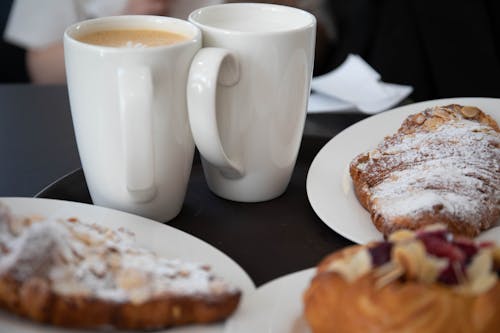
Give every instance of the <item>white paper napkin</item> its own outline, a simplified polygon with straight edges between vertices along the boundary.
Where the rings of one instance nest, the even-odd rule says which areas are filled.
[[[342,64],[334,70],[324,75],[313,78],[311,85],[312,91],[309,101],[308,112],[312,113],[317,112],[343,112],[350,111],[371,114],[377,113],[388,109],[397,104],[405,98],[412,92],[413,88],[410,86],[387,83],[380,81],[380,75],[359,56],[350,54]]]

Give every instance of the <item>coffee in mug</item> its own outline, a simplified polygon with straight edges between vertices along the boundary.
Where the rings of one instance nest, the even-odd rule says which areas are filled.
[[[127,30],[106,30],[90,32],[90,33],[79,36],[76,39],[84,43],[101,46],[118,47],[151,47],[175,44],[181,42],[188,40],[188,37],[178,33],[168,31],[143,29],[137,30]]]

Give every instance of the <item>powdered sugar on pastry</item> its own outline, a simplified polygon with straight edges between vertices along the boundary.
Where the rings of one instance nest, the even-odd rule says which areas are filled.
[[[365,186],[364,190],[369,199],[370,210],[374,219],[378,219],[380,224],[393,224],[380,227],[389,231],[398,229],[397,223],[402,222],[406,228],[409,220],[417,221],[431,217],[452,221],[458,225],[468,225],[467,230],[477,229],[476,234],[497,221],[500,214],[500,134],[496,125],[491,119],[478,110],[473,117],[469,117],[461,110],[468,107],[452,106],[430,108],[419,114],[408,117],[396,134],[388,137],[374,150],[354,160],[351,169],[351,175]]]
[[[3,214],[0,224],[5,231],[0,238],[0,244],[3,251],[0,261],[0,276],[7,274],[18,281],[24,281],[30,278],[39,277],[49,280],[53,291],[61,295],[78,295],[94,297],[108,301],[140,303],[148,299],[167,294],[178,295],[215,295],[225,292],[236,292],[235,288],[214,275],[206,265],[161,258],[154,253],[137,245],[134,240],[133,234],[124,229],[114,230],[76,220],[44,220],[33,223],[27,219],[19,219]],[[19,230],[17,235],[7,230]]]
[[[372,195],[381,213],[390,217],[403,214],[417,214],[431,210],[442,210],[444,214],[451,214],[465,221],[467,216],[479,213],[483,204],[499,193],[498,188],[484,183],[483,179],[498,178],[499,163],[498,152],[492,149],[491,142],[500,142],[498,135],[494,135],[495,131],[489,131],[483,126],[468,120],[464,120],[455,125],[461,126],[443,125],[438,132],[426,133],[415,133],[415,136],[403,137],[401,141],[385,150],[386,159],[382,158],[381,167],[390,167],[395,166],[396,170],[404,166],[412,166],[403,170],[393,172],[389,178],[372,188]]]

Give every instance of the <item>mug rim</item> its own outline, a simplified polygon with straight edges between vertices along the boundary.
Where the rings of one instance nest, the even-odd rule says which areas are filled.
[[[302,9],[289,6],[266,3],[249,3],[227,3],[207,6],[197,9],[189,14],[188,19],[189,22],[194,24],[203,30],[226,34],[246,36],[250,36],[252,35],[256,36],[289,34],[294,32],[306,30],[315,27],[317,23],[316,17],[312,14]],[[222,28],[200,22],[197,18],[203,15],[203,11],[215,10],[222,7],[228,8],[231,7],[246,7],[276,9],[276,10],[293,12],[298,13],[309,19],[309,22],[303,25],[294,28],[270,31],[244,31]]]
[[[177,48],[196,43],[201,40],[201,31],[196,25],[189,21],[165,16],[145,15],[117,15],[115,16],[108,16],[84,20],[80,21],[69,26],[65,29],[63,37],[65,42],[70,42],[80,46],[101,51],[114,52],[153,52]],[[170,44],[137,48],[119,47],[102,45],[98,45],[86,43],[79,40],[75,37],[75,33],[80,29],[106,22],[126,22],[130,20],[162,23],[159,21],[166,22],[174,22],[184,25],[192,30],[194,34],[191,36],[181,34],[186,37],[186,40]],[[158,29],[161,31],[167,31],[173,33],[179,33],[175,31],[164,29]],[[121,29],[128,29],[126,28],[118,28]]]

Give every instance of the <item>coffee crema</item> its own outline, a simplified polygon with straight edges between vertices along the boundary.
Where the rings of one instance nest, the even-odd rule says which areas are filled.
[[[152,47],[169,45],[185,41],[189,39],[187,36],[177,33],[159,30],[137,29],[124,29],[120,30],[104,30],[93,32],[79,36],[75,39],[84,43],[100,46],[131,48]]]

